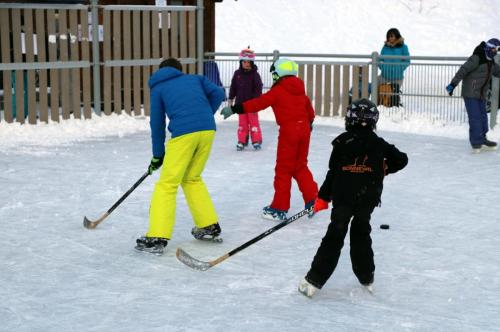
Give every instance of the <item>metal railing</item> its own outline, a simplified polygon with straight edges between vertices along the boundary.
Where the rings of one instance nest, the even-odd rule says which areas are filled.
[[[238,53],[203,53],[203,0],[197,0],[197,6],[100,6],[93,0],[90,5],[0,4],[0,121],[38,123],[70,118],[89,118],[103,110],[104,114],[125,112],[136,115],[149,114],[149,89],[147,82],[152,72],[157,69],[162,58],[175,57],[180,59],[186,72],[203,74],[203,68],[214,68],[203,64],[211,61],[216,64],[223,84],[228,89],[234,72],[239,66]],[[352,98],[367,97],[380,104],[381,113],[396,119],[422,117],[441,122],[466,122],[466,114],[458,86],[455,96],[449,98],[444,88],[467,57],[407,57],[381,56],[375,52],[369,55],[351,54],[323,54],[281,53],[277,51],[258,54],[256,62],[266,91],[273,85],[269,69],[273,61],[279,57],[289,57],[299,62],[299,76],[304,80],[306,90],[318,116],[342,116]],[[390,60],[407,60],[411,62],[404,72],[404,79],[397,87],[380,85],[379,66],[382,62],[396,73],[402,64]],[[499,85],[498,79],[493,79],[490,104],[492,128],[496,123]],[[204,72],[209,77],[214,73]]]
[[[369,55],[349,54],[319,54],[285,53],[275,52],[257,54],[256,62],[266,90],[272,86],[272,80],[269,69],[275,58],[282,57],[291,58],[299,64],[299,76],[304,79],[307,93],[316,109],[317,115],[330,116],[340,116],[344,114],[346,106],[352,97],[368,97],[380,106],[381,113],[396,120],[415,118],[425,118],[432,122],[447,123],[467,123],[467,116],[461,94],[461,84],[456,88],[454,96],[450,97],[444,89],[461,65],[466,61],[467,57],[399,56],[382,56],[375,52]],[[224,87],[228,89],[234,72],[239,66],[238,53],[213,53],[205,53],[205,61],[213,61],[217,64]],[[383,64],[395,72],[399,71],[400,62],[389,62],[384,60],[409,60],[410,64],[404,71],[404,78],[398,90],[386,91],[379,91],[384,80],[380,76],[379,64]],[[491,116],[490,124],[492,128],[496,125],[496,112],[498,108],[498,77],[493,79],[490,102]],[[389,97],[390,103],[385,106],[382,101],[385,94]],[[363,67],[368,69],[363,76]]]

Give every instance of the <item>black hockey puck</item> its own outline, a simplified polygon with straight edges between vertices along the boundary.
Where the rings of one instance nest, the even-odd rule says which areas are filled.
[[[391,227],[387,224],[381,224],[380,227],[382,229],[388,229]]]

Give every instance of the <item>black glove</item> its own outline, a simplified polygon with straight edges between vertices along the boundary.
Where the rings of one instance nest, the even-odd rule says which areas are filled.
[[[242,104],[240,103],[238,103],[232,106],[232,111],[233,113],[242,114],[244,113],[244,109]]]
[[[164,156],[159,157],[155,157],[153,156],[151,160],[150,164],[148,168],[148,173],[151,175],[153,172],[161,167],[163,163],[163,160]]]

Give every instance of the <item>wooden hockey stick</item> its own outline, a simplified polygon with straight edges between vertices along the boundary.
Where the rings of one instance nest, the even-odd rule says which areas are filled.
[[[310,208],[303,210],[273,227],[269,229],[263,233],[241,245],[235,249],[216,259],[208,262],[202,261],[195,258],[190,255],[181,248],[177,248],[176,255],[179,261],[180,261],[191,268],[202,271],[205,271],[239,252],[287,225],[291,223],[312,211],[313,207],[312,205]]]
[[[85,215],[84,217],[83,224],[85,228],[90,229],[94,229],[117,207],[140,185],[149,174],[147,170],[141,177],[123,196],[106,212],[98,219],[94,221],[89,220]]]

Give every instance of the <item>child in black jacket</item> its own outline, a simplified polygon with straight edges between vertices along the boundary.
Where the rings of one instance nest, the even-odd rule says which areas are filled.
[[[370,220],[371,214],[375,207],[380,204],[380,199],[383,187],[383,179],[385,175],[399,171],[407,165],[408,161],[407,155],[388,143],[374,132],[379,115],[376,105],[367,99],[360,99],[349,105],[346,117],[346,131],[332,141],[333,148],[325,181],[321,187],[314,208],[314,213],[328,208],[328,202],[332,202],[331,222],[312,263],[311,267],[305,278],[299,285],[299,291],[305,295],[310,297],[325,284],[336,268],[348,229],[349,222],[351,222],[350,237],[350,253],[353,271],[360,282],[371,290],[375,267],[373,259]]]

